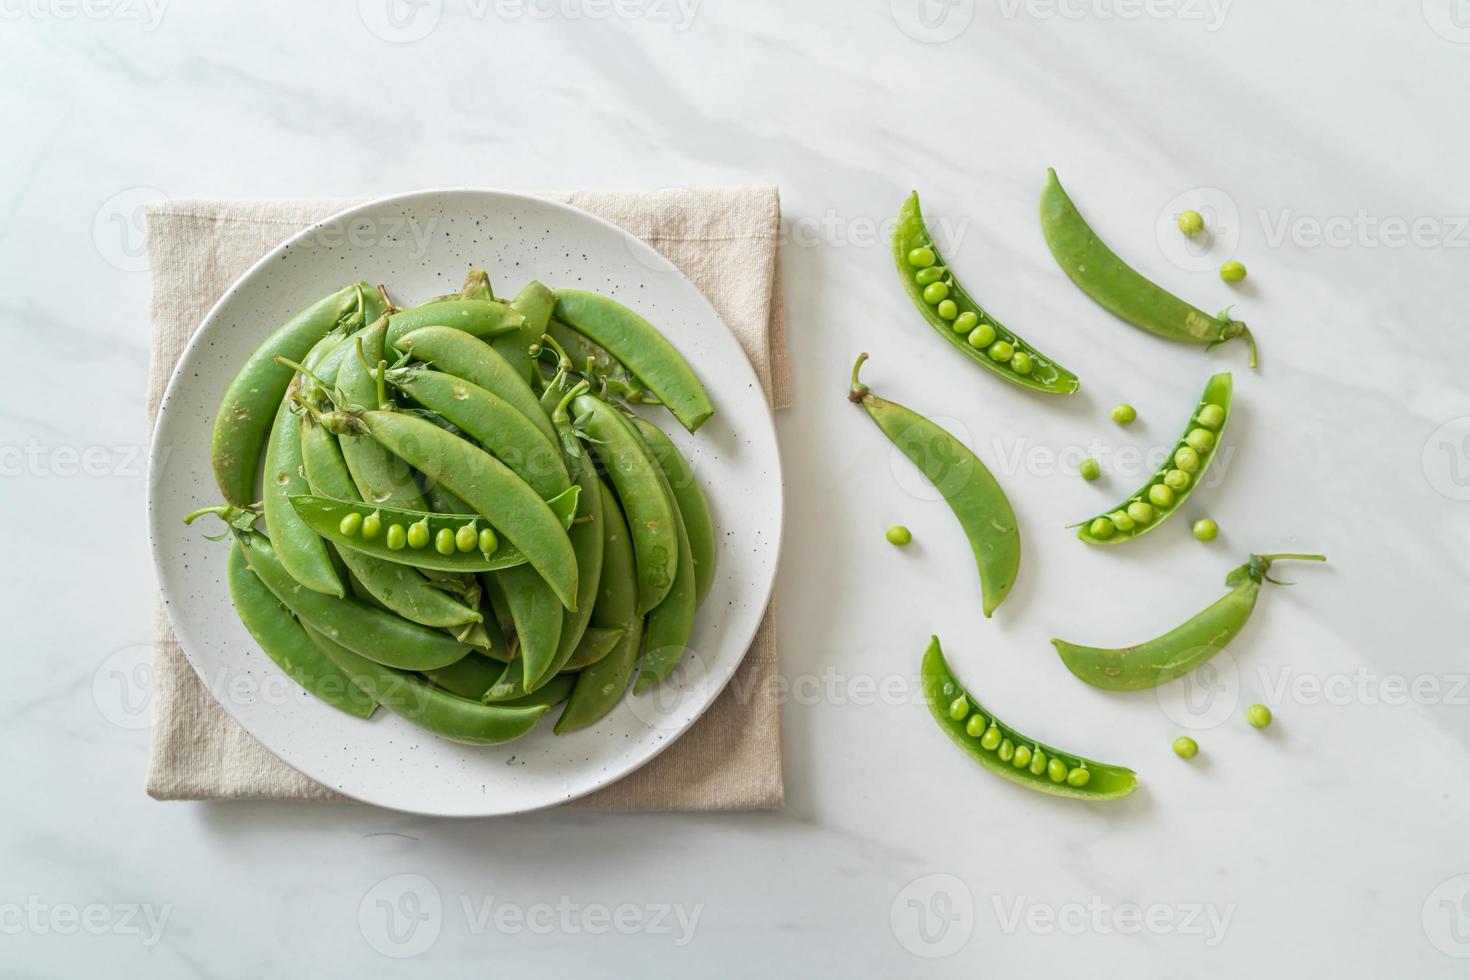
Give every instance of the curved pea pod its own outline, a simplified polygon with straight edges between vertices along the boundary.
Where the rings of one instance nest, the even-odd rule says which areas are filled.
[[[1056,262],[1076,285],[1101,306],[1128,323],[1167,339],[1215,346],[1242,336],[1250,346],[1250,367],[1257,367],[1256,344],[1246,323],[1229,318],[1227,312],[1212,317],[1160,287],[1133,269],[1102,242],[1082,217],[1061,184],[1054,169],[1049,169],[1040,207],[1042,231]]]
[[[309,630],[312,640],[354,679],[355,683],[369,691],[384,707],[420,728],[449,740],[471,745],[493,745],[511,741],[529,733],[550,707],[543,704],[526,706],[506,705],[486,705],[445,692],[411,674],[389,668],[359,655],[317,630]]]
[[[447,373],[483,388],[510,404],[533,423],[551,443],[556,444],[557,436],[549,418],[529,384],[510,362],[490,345],[471,335],[447,327],[425,327],[408,334],[397,341],[396,348]]]
[[[374,291],[365,283],[358,283],[325,297],[294,316],[267,338],[245,363],[227,388],[216,415],[211,438],[211,461],[218,486],[226,499],[239,507],[253,503],[255,479],[267,435],[295,372],[289,367],[277,363],[277,357],[300,362],[321,338],[353,316],[361,316],[365,295]]]
[[[423,626],[354,600],[329,596],[309,590],[292,579],[277,559],[269,542],[262,534],[247,532],[240,535],[250,567],[265,585],[305,625],[323,633],[361,655],[388,666],[411,670],[427,670],[445,666],[464,657],[469,650],[444,632]]]
[[[491,661],[487,664],[477,662],[472,671],[447,679],[452,687],[438,681],[440,676],[457,669],[459,665],[434,674],[435,681],[453,693],[488,704],[526,705],[531,704],[544,704],[549,707],[567,699],[575,683],[575,677],[569,674],[559,675],[549,680],[532,693],[525,690],[523,676],[518,663],[506,665]],[[492,675],[487,686],[481,686],[487,676]]]
[[[486,588],[509,615],[517,642],[515,658],[511,666],[522,672],[525,686],[533,689],[536,682],[550,674],[549,668],[557,653],[566,612],[553,589],[529,566],[520,566],[492,574],[486,574],[482,579]]]
[[[314,695],[332,706],[357,717],[370,717],[376,709],[376,702],[362,689],[355,686],[349,676],[313,644],[302,627],[273,594],[248,568],[243,547],[230,548],[227,578],[233,604],[244,625],[265,653],[295,682]]]
[[[1082,523],[1078,532],[1080,539],[1092,544],[1116,544],[1139,537],[1158,526],[1179,509],[1201,481],[1218,451],[1229,417],[1232,399],[1232,376],[1228,373],[1213,375],[1207,384],[1189,423],[1164,464],[1140,489],[1108,512]]]
[[[893,254],[900,278],[910,298],[928,323],[954,347],[992,373],[1016,385],[1044,393],[1069,394],[1079,390],[1079,381],[1076,375],[1039,351],[999,322],[974,300],[957,280],[936,245],[923,219],[917,192],[913,192],[900,210],[893,237]],[[968,335],[987,324],[996,335],[982,350],[968,343]],[[932,252],[934,263],[918,269],[908,260],[911,252],[925,249]],[[996,341],[1009,345],[1012,355],[999,360],[989,355],[988,350]],[[930,304],[924,290],[935,282],[943,283],[945,296]],[[947,319],[939,315],[938,303],[946,298],[955,304],[955,317]],[[953,326],[966,313],[973,315],[975,323],[962,333]],[[1024,354],[1024,358],[1015,358],[1014,353]]]
[[[922,660],[921,683],[932,716],[944,732],[981,766],[997,775],[1036,791],[1058,796],[1092,800],[1111,800],[1127,796],[1137,788],[1136,774],[1128,768],[1097,762],[1034,740],[1005,725],[963,689],[946,662],[938,638],[933,636]],[[998,749],[1008,743],[1012,748],[1010,759],[1004,759]]]
[[[562,668],[564,672],[580,671],[597,663],[612,652],[625,635],[625,629],[589,626],[585,631],[572,656]]]
[[[266,525],[278,558],[291,576],[309,589],[337,597],[345,596],[346,590],[334,567],[325,542],[297,513],[289,503],[290,497],[308,490],[307,481],[303,475],[302,419],[292,411],[293,405],[289,392],[280,404],[267,444],[263,486],[263,508]]]
[[[681,514],[676,510],[674,516],[677,534],[678,564],[674,582],[664,600],[647,615],[644,634],[644,646],[640,670],[633,689],[635,694],[641,694],[649,690],[675,670],[688,648],[698,604],[694,565],[688,537]],[[660,473],[666,491],[672,497],[666,481]]]
[[[383,561],[432,571],[470,573],[499,570],[525,564],[525,555],[480,515],[472,513],[445,514],[431,511],[415,511],[375,506],[361,502],[308,494],[291,497],[292,505],[305,522],[317,533],[342,549],[362,553]],[[422,522],[427,526],[429,544],[421,548],[394,549],[389,546],[387,530],[396,524],[404,529]],[[477,542],[474,550],[442,554],[433,546],[440,530],[448,529],[452,535],[468,525],[476,532]],[[572,487],[547,503],[561,526],[570,527],[576,511],[580,489]],[[376,514],[383,532],[368,540],[361,532],[362,522]],[[484,529],[495,532],[496,547],[488,553],[480,550],[479,539]],[[350,534],[343,530],[343,519],[349,515],[358,515],[356,528]]]
[[[1052,642],[1068,669],[1078,678],[1097,688],[1116,691],[1130,691],[1154,688],[1193,671],[1214,657],[1232,641],[1251,616],[1263,582],[1272,581],[1268,573],[1274,560],[1327,560],[1322,555],[1275,554],[1251,556],[1248,562],[1232,570],[1225,583],[1232,590],[1186,623],[1150,641],[1119,649],[1085,647],[1054,638]]]
[[[426,510],[422,493],[409,465],[362,431],[349,429],[339,433],[342,452],[360,496],[364,501],[383,506],[414,510]],[[387,323],[381,319],[349,340],[353,347],[342,363],[337,378],[340,406],[364,410],[376,410],[384,407],[387,397],[386,387],[379,384],[375,373],[385,356],[384,337]]]
[[[645,384],[691,433],[712,416],[714,410],[707,393],[693,370],[663,334],[636,313],[607,297],[581,290],[558,290],[555,310],[556,317],[606,350]]]
[[[505,672],[506,664],[480,653],[473,652],[461,660],[445,667],[423,672],[425,676],[437,686],[457,696],[477,701],[484,701],[491,693]]]
[[[563,670],[576,653],[587,629],[598,593],[602,568],[604,544],[602,528],[607,501],[603,499],[601,484],[590,456],[577,442],[566,419],[564,404],[556,412],[558,426],[565,425],[569,444],[577,447],[578,455],[568,460],[576,476],[580,499],[578,519],[568,531],[578,563],[577,611],[564,613],[556,649],[550,661],[538,676],[527,680],[528,690],[534,691],[559,672]]]
[[[536,371],[535,362],[529,352],[530,347],[538,342],[545,331],[556,301],[555,293],[539,281],[532,281],[523,288],[511,302],[510,307],[523,317],[523,322],[516,332],[499,337],[492,343],[496,350],[501,353],[523,380],[530,382],[535,378]]]
[[[642,643],[643,619],[637,608],[636,565],[629,528],[610,488],[604,482],[604,557],[598,597],[593,609],[592,626],[621,631],[621,638],[611,652],[587,666],[580,672],[567,705],[554,727],[557,734],[578,730],[594,724],[607,715],[624,696],[637,663]]]
[[[982,462],[965,445],[931,421],[905,407],[876,396],[857,377],[867,353],[859,356],[853,370],[848,399],[862,406],[874,422],[942,494],[964,530],[974,556],[982,587],[982,608],[987,619],[1009,594],[1019,572],[1021,544],[1016,517],[1002,488]]]
[[[631,403],[658,404],[658,397],[643,387],[631,371],[602,347],[553,317],[548,325],[546,333],[564,349],[580,372],[594,378],[612,394]]]
[[[717,542],[708,504],[692,468],[668,436],[656,426],[641,417],[633,417],[631,421],[662,471],[683,523],[693,561],[697,605],[702,605],[712,586],[717,562]]]
[[[390,314],[388,318],[385,345],[390,348],[396,346],[398,340],[407,334],[423,327],[436,326],[449,327],[487,340],[515,332],[524,323],[524,317],[504,304],[493,300],[460,298],[432,302]]]

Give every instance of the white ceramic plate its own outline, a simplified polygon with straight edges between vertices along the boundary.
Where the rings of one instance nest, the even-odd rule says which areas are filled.
[[[419,813],[462,816],[507,814],[553,805],[595,791],[648,762],[687,729],[726,686],[756,632],[773,587],[782,523],[782,483],[774,426],[756,376],[738,342],[695,286],[652,249],[613,225],[572,207],[514,193],[444,189],[392,197],[355,207],[299,234],[257,262],[216,304],[187,347],[165,393],[151,451],[150,531],[157,572],[170,620],[190,664],[234,719],[281,760],[327,786],[365,802]],[[367,722],[344,715],[297,689],[256,646],[233,612],[224,576],[227,543],[206,540],[223,526],[209,518],[186,529],[181,515],[219,500],[209,464],[210,431],[221,395],[241,363],[276,326],[320,296],[359,279],[387,284],[401,305],[456,291],[468,266],[487,267],[498,295],[511,295],[533,277],[551,286],[589,288],[623,301],[659,327],[694,367],[709,391],[717,413],[692,437],[664,410],[645,410],[685,451],[709,499],[720,546],[717,580],[698,617],[685,665],[655,693],[627,698],[597,727],[562,736],[551,734],[558,707],[528,737],[501,747],[467,747],[428,735],[384,710]]]

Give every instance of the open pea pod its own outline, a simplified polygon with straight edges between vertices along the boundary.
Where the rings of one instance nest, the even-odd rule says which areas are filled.
[[[292,495],[291,504],[309,527],[332,543],[385,560],[425,569],[452,572],[476,572],[497,570],[524,564],[527,560],[520,550],[502,537],[482,516],[471,514],[445,514],[374,506],[370,504],[310,494]],[[574,486],[546,502],[565,528],[569,528],[576,513],[580,489]],[[415,525],[422,525],[428,532],[421,547],[408,546],[408,530]],[[443,530],[455,541],[455,548],[446,555],[436,546]],[[392,530],[401,527],[401,535]]]
[[[1230,415],[1233,381],[1230,373],[1220,373],[1210,379],[1183,433],[1164,463],[1141,488],[1114,508],[1081,524],[1077,535],[1081,540],[1094,544],[1116,544],[1139,537],[1158,526],[1179,509],[1204,476],[1218,449]]]

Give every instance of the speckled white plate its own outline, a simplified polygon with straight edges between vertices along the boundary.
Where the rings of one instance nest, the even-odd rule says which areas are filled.
[[[757,630],[773,586],[782,524],[782,483],[774,426],[756,376],[738,342],[699,290],[654,250],[613,225],[577,209],[526,195],[478,190],[439,190],[391,197],[355,207],[297,235],[256,263],[219,301],[186,348],[165,393],[151,451],[150,531],[157,572],[170,621],[192,666],[233,718],[281,760],[327,786],[364,802],[419,813],[460,816],[507,814],[549,806],[595,791],[646,763],[690,727],[730,680]],[[663,410],[646,411],[687,454],[710,501],[720,545],[717,580],[698,618],[684,666],[654,694],[627,698],[597,727],[562,736],[551,734],[556,708],[531,735],[503,747],[469,747],[429,736],[383,709],[367,722],[344,715],[297,689],[256,646],[233,612],[225,581],[226,543],[206,540],[222,526],[209,520],[185,528],[181,515],[219,500],[209,464],[210,431],[221,394],[241,362],[278,324],[320,296],[358,279],[386,284],[404,305],[456,290],[469,265],[488,268],[497,294],[511,295],[533,277],[555,288],[575,286],[604,292],[637,310],[660,328],[692,364],[710,392],[717,413],[692,437]]]

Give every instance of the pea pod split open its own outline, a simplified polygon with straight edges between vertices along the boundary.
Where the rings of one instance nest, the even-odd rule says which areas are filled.
[[[937,637],[932,637],[923,659],[921,675],[922,688],[931,713],[943,731],[978,763],[995,774],[1036,791],[1059,796],[1095,800],[1112,800],[1131,794],[1138,784],[1135,772],[1126,768],[1097,762],[1026,737],[999,720],[965,690],[950,670]]]
[[[1182,625],[1154,639],[1126,648],[1108,649],[1081,646],[1058,639],[1052,641],[1067,668],[1077,677],[1095,687],[1116,691],[1151,689],[1195,670],[1225,648],[1247,622],[1256,604],[1263,582],[1275,582],[1268,574],[1274,560],[1326,561],[1323,555],[1274,554],[1255,555],[1228,575],[1225,583],[1233,590]]]
[[[938,250],[922,216],[917,192],[912,192],[900,211],[893,237],[893,256],[904,288],[927,322],[954,347],[994,374],[1020,386],[1045,393],[1068,394],[1079,390],[1077,376],[1041,353],[981,308],[961,285]]]
[[[1250,367],[1257,367],[1256,344],[1245,322],[1231,319],[1225,312],[1213,317],[1179,298],[1143,276],[1114,253],[1087,224],[1063,188],[1054,169],[1049,169],[1040,207],[1042,231],[1054,258],[1071,280],[1101,306],[1128,323],[1165,338],[1214,346],[1242,336],[1250,346]]]
[[[1018,575],[1021,553],[1021,543],[1016,517],[999,483],[969,448],[933,422],[907,408],[874,395],[857,377],[868,355],[863,352],[853,367],[848,399],[863,407],[886,436],[918,467],[943,496],[963,528],[974,556],[981,582],[984,615],[989,618],[1011,590]]]

